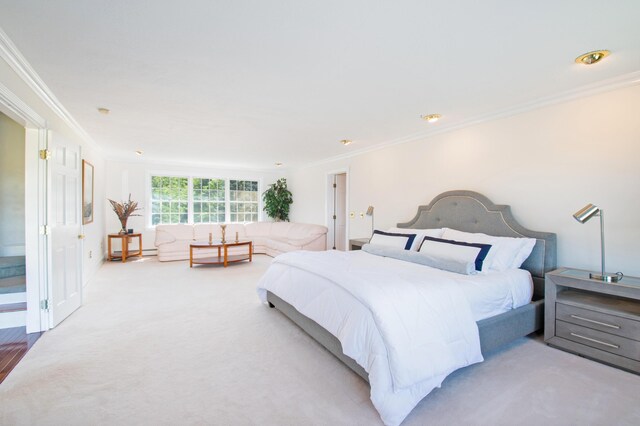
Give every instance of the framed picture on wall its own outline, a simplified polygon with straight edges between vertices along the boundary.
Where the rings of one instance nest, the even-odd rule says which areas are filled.
[[[87,224],[93,222],[94,216],[94,169],[93,165],[85,160],[83,160],[82,169],[82,210],[83,224]]]

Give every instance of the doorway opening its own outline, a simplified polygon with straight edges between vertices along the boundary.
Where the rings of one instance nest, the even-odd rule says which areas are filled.
[[[26,326],[27,309],[26,278],[25,193],[25,128],[21,125],[0,111],[0,329],[5,329]]]
[[[327,176],[327,193],[326,197],[327,201],[326,221],[328,229],[327,240],[327,248],[342,251],[346,251],[348,247],[348,231],[347,212],[348,208],[347,204],[348,196],[348,176],[346,171],[331,172]]]

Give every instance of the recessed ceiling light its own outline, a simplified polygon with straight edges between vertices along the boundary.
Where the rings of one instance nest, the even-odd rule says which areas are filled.
[[[352,140],[344,139],[339,142],[341,143],[345,146],[347,146],[353,142]]]
[[[141,150],[136,150],[135,153],[139,156],[143,155],[144,152]]]
[[[590,65],[597,63],[610,54],[610,51],[606,50],[597,50],[599,51],[594,51],[583,54],[576,58],[575,62],[579,64]]]
[[[275,165],[276,167],[280,167],[283,166],[283,163],[279,162],[276,162]]]
[[[104,115],[108,115],[110,112],[110,110],[108,108],[100,107],[96,109],[98,110],[98,112]]]
[[[438,121],[441,117],[441,115],[439,114],[429,114],[427,115],[422,115],[421,118],[429,123],[433,123]]]

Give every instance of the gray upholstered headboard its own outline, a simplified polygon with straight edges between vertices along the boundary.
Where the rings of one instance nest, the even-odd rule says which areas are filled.
[[[527,270],[535,277],[544,279],[544,273],[556,268],[556,234],[552,233],[532,231],[521,226],[513,217],[509,206],[493,204],[488,198],[476,192],[463,190],[456,190],[443,193],[435,197],[429,205],[419,207],[416,215],[411,221],[397,224],[402,228],[438,228],[447,227],[467,232],[481,232],[489,235],[511,237],[526,237],[538,239],[531,254],[521,267]]]

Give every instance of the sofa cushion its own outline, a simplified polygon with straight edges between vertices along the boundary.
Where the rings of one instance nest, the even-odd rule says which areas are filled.
[[[290,244],[288,242],[278,239],[278,240],[271,238],[266,241],[268,247],[278,252],[287,252],[291,251],[300,250],[302,246]]]
[[[178,240],[192,240],[194,237],[194,230],[192,225],[174,224],[176,225],[156,225],[156,232],[155,245],[158,246]]]
[[[226,239],[229,241],[234,241],[236,236],[236,231],[238,234],[238,239],[243,240],[248,239],[246,234],[245,225],[243,224],[229,224],[226,228]],[[221,235],[221,230],[219,230],[219,231]]]
[[[212,233],[212,239],[220,239],[219,232],[219,228],[213,224],[193,224],[194,234],[194,239],[197,241],[208,241],[209,233]]]
[[[294,240],[298,239],[310,241],[314,239],[319,235],[326,234],[327,232],[327,227],[319,225],[307,224],[294,223],[290,223],[290,226],[288,227],[284,236],[289,239]]]
[[[260,237],[266,237],[270,235],[271,228],[274,222],[255,222],[244,225],[247,238]]]

